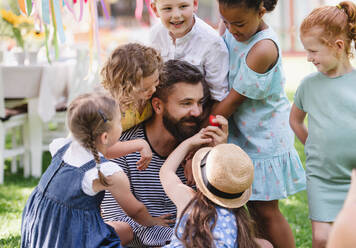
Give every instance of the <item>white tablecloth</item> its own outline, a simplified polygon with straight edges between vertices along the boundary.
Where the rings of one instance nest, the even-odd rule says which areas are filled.
[[[43,122],[47,122],[53,117],[56,111],[56,106],[59,102],[64,101],[68,94],[67,90],[75,64],[74,60],[73,61],[57,62],[50,64],[37,65],[13,66],[0,65],[0,67],[2,78],[3,89],[4,91],[3,96],[6,98],[38,98],[38,114]]]

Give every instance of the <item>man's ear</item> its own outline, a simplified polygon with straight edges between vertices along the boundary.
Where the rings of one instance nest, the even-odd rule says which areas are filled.
[[[157,18],[160,18],[157,8],[156,3],[155,1],[152,1],[150,5],[151,7],[151,8],[155,14]]]
[[[156,114],[161,114],[163,111],[163,104],[162,100],[156,97],[153,97],[152,100],[152,105],[153,109]]]

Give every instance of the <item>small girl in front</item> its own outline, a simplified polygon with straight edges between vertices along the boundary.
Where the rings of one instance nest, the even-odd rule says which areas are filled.
[[[356,71],[350,63],[351,51],[351,43],[356,41],[356,4],[347,0],[335,6],[324,6],[316,9],[304,19],[300,29],[302,43],[307,53],[307,59],[315,65],[318,71],[306,77],[301,83],[295,95],[295,99],[290,116],[290,124],[296,135],[305,146],[308,201],[309,205],[309,216],[311,220],[313,237],[312,242],[314,248],[325,247],[332,224],[342,207],[350,185],[351,172],[356,165]],[[304,119],[308,113],[308,129],[304,124]]]
[[[227,120],[221,116],[217,116],[217,123],[221,125],[222,129],[210,126],[201,130],[198,134],[184,141],[172,152],[163,165],[160,171],[160,177],[162,185],[167,195],[176,204],[178,220],[175,227],[175,234],[167,247],[183,247],[187,248],[200,247],[236,247],[243,248],[268,247],[266,241],[259,240],[259,246],[256,242],[252,222],[244,206],[253,192],[251,187],[254,174],[254,167],[250,158],[242,149],[233,144],[222,144],[227,138]],[[195,153],[192,163],[193,176],[197,186],[197,191],[182,183],[175,172],[188,152],[212,141],[218,146],[202,148]]]
[[[282,54],[276,33],[263,20],[264,14],[273,10],[278,0],[219,0],[219,11],[227,29],[223,36],[228,47],[230,58],[229,85],[230,91],[228,96],[213,109],[213,114],[220,114],[229,119],[229,143],[237,144],[247,153],[252,160],[255,168],[255,177],[252,187],[252,195],[247,205],[252,216],[257,223],[258,230],[257,235],[261,236],[268,240],[276,247],[282,247],[291,248],[295,247],[294,239],[291,228],[279,209],[279,199],[285,198],[306,188],[305,173],[298,155],[294,147],[294,135],[288,123],[290,109],[290,105],[284,90],[285,79],[282,67]]]
[[[136,43],[129,43],[116,48],[109,57],[101,72],[103,80],[101,85],[109,91],[112,96],[119,102],[122,112],[122,117],[121,121],[123,132],[150,118],[152,114],[152,108],[150,100],[155,91],[159,83],[159,78],[161,70],[163,66],[163,61],[159,53],[153,48]],[[141,153],[141,158],[137,163],[139,169],[146,169],[150,162],[152,157],[152,152],[148,143],[142,139],[121,142],[119,141],[104,154],[106,158],[116,158],[137,151]]]
[[[68,138],[55,139],[49,147],[53,157],[50,165],[42,177],[38,185],[32,193],[27,202],[22,215],[21,238],[21,247],[49,247],[53,248],[74,247],[121,247],[121,240],[112,227],[104,223],[100,215],[99,207],[106,190],[110,191],[122,208],[138,222],[148,226],[157,225],[168,225],[167,216],[153,217],[149,214],[145,206],[134,197],[130,190],[129,181],[122,169],[102,156],[110,146],[116,143],[122,133],[120,108],[113,98],[104,95],[94,94],[86,94],[76,98],[68,108],[68,126],[72,136]]]

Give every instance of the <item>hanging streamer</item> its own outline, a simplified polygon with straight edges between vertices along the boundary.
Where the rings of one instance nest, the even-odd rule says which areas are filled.
[[[79,21],[81,21],[83,16],[83,9],[84,5],[83,0],[80,0],[80,12]]]
[[[56,24],[58,32],[59,38],[62,44],[65,42],[65,37],[64,33],[62,20],[61,15],[60,7],[59,6],[59,2],[56,0],[54,0],[54,8]]]
[[[135,15],[136,19],[141,20],[142,16],[143,8],[143,0],[136,0],[136,4]]]
[[[46,55],[48,62],[51,63],[51,61],[49,51],[49,30],[46,23],[45,25],[44,23],[45,35],[45,41]]]
[[[31,15],[32,11],[32,0],[26,0],[27,14],[29,17]]]
[[[74,10],[68,2],[67,0],[63,0],[64,4],[63,5],[64,7],[65,5],[72,14],[75,20],[78,21]]]
[[[27,14],[26,11],[26,7],[25,0],[18,0],[18,4],[20,9],[22,13]]]
[[[56,19],[55,14],[53,1],[55,0],[50,0],[51,8],[52,19],[53,29],[54,29],[53,32],[53,40],[55,51],[55,58],[58,59],[59,57],[59,50],[58,45],[57,32]]]
[[[105,0],[101,0],[101,3],[103,11],[105,15],[106,19],[109,19],[109,15],[108,11],[106,7],[106,5],[104,1]]]
[[[42,0],[42,14],[43,22],[46,24],[50,24],[50,19],[49,15],[50,13],[49,4],[49,0]]]
[[[154,16],[153,10],[152,9],[150,5],[150,0],[145,0],[146,6],[150,15],[153,16]]]

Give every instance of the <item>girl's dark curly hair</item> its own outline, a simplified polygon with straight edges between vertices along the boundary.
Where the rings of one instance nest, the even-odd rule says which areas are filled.
[[[220,5],[221,4],[228,6],[237,6],[242,5],[248,8],[249,9],[253,9],[258,10],[262,2],[266,10],[269,12],[273,11],[278,1],[278,0],[235,0],[218,0]]]

